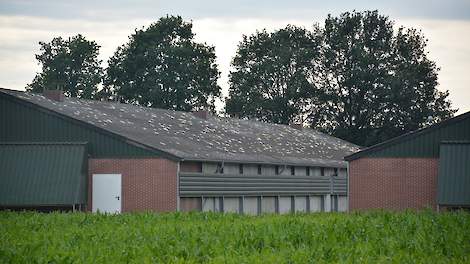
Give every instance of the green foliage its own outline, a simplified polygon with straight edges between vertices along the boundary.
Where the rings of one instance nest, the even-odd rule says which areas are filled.
[[[432,123],[436,123],[453,116],[456,110],[451,109],[447,91],[441,93],[437,88],[437,76],[438,69],[435,63],[429,59],[425,50],[427,41],[419,31],[400,27],[396,33],[393,29],[393,22],[387,16],[379,15],[377,11],[347,12],[337,17],[327,16],[323,33],[324,39],[322,62],[321,90],[323,94],[320,100],[322,103],[316,106],[311,115],[310,122],[313,127],[360,145],[369,146],[414,130],[422,128]]]
[[[45,89],[56,89],[63,90],[66,96],[91,99],[96,97],[98,90],[98,85],[102,80],[103,71],[100,65],[101,63],[98,57],[100,47],[93,41],[88,41],[80,34],[67,39],[56,37],[50,43],[39,42],[41,53],[36,55],[36,58],[42,66],[42,72],[37,74],[31,83],[26,88],[28,91],[41,92]]]
[[[215,110],[214,101],[216,97],[220,96],[220,88],[217,84],[217,80],[220,74],[217,68],[214,47],[195,42],[191,23],[184,22],[180,16],[167,16],[145,29],[137,30],[129,39],[128,43],[120,47],[110,59],[104,84],[106,96],[111,98],[116,97],[121,101],[145,106],[186,111],[204,109]]]
[[[233,60],[232,65],[234,71],[230,73],[230,96],[226,102],[226,113],[241,117],[256,118],[265,121],[286,124],[293,122],[303,123],[315,97],[315,63],[319,57],[319,46],[321,42],[318,26],[311,31],[298,27],[289,25],[285,28],[269,34],[264,30],[248,37],[244,36],[238,47],[238,51]]]
[[[230,75],[230,89],[225,111],[230,115],[245,118],[256,118],[266,121],[285,124],[293,122],[305,123],[316,129],[360,145],[368,146],[449,118],[455,113],[448,100],[448,91],[437,91],[437,77],[438,69],[435,63],[429,59],[426,50],[427,41],[419,31],[401,27],[394,31],[394,22],[375,11],[347,12],[337,17],[328,16],[323,28],[314,27],[312,31],[290,26],[272,33],[262,31],[248,37],[246,35],[240,43],[232,64],[234,70]]]
[[[82,213],[58,213],[46,214],[26,212],[20,213],[0,212],[0,263],[120,263],[124,262],[145,263],[341,263],[468,263],[470,259],[470,215],[464,212],[452,213],[436,213],[427,211],[418,213],[410,212],[399,213],[385,212],[353,213],[349,214],[330,213],[283,215],[266,215],[258,217],[243,216],[231,214],[195,213],[180,213],[158,214],[148,213],[113,215],[105,215]]]

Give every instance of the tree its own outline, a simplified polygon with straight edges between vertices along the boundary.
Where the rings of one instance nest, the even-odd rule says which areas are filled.
[[[28,91],[41,92],[46,89],[58,89],[63,90],[66,96],[90,99],[95,98],[98,91],[98,86],[102,79],[103,71],[100,65],[101,63],[98,57],[100,47],[93,41],[88,41],[80,34],[67,39],[60,37],[56,37],[50,43],[39,42],[41,53],[36,55],[36,58],[42,66],[42,72],[37,74],[30,85],[29,83],[26,88]]]
[[[441,92],[437,90],[437,75],[438,69],[435,63],[428,58],[425,49],[427,41],[418,30],[400,28],[394,33],[393,24],[388,17],[379,15],[377,11],[347,12],[337,17],[327,16],[323,33],[324,44],[322,50],[322,57],[319,87],[322,92],[319,98],[320,104],[315,105],[309,119],[311,126],[356,144],[368,146],[442,120],[452,116],[456,110],[451,109],[447,91]]]
[[[214,47],[194,42],[194,35],[192,31],[192,23],[184,22],[180,16],[168,16],[162,18],[145,29],[137,30],[129,37],[129,42],[120,47],[110,59],[105,80],[105,89],[107,96],[115,97],[123,102],[152,107],[188,111],[192,110],[207,109],[214,111],[215,107],[214,103],[216,97],[220,96],[220,88],[217,84],[217,80],[220,74],[217,68]]]
[[[264,30],[248,37],[244,35],[243,40],[239,43],[237,52],[232,62],[234,70],[229,74],[230,84],[229,96],[226,101],[226,113],[230,115],[245,118],[255,118],[265,121],[286,124],[293,122],[303,122],[308,115],[313,101],[315,101],[315,73],[320,52],[321,40],[318,27],[314,26],[313,31],[290,25],[283,29],[270,33]]]

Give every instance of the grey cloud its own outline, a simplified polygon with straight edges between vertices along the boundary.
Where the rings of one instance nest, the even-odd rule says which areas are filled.
[[[191,19],[211,17],[255,17],[259,18],[270,17],[287,18],[292,17],[322,20],[327,13],[338,14],[345,11],[377,9],[386,14],[396,17],[407,17],[470,20],[470,1],[462,0],[439,1],[435,0],[423,0],[411,1],[407,0],[387,1],[373,1],[367,0],[349,1],[345,0],[335,1],[312,1],[308,0],[274,1],[261,0],[257,1],[242,0],[238,1],[220,1],[216,0],[196,1],[184,1],[180,0],[164,1],[131,1],[127,0],[113,1],[108,0],[102,1],[83,0],[79,2],[54,0],[42,1],[24,0],[26,1],[2,0],[0,4],[0,14],[7,15],[13,15],[36,16],[63,19],[117,20],[122,20],[131,18],[148,19],[157,19],[166,14],[178,14]]]

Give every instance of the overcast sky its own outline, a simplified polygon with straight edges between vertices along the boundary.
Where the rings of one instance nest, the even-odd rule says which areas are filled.
[[[230,69],[230,61],[243,34],[251,34],[260,29],[274,30],[292,24],[310,28],[313,23],[322,23],[328,14],[337,15],[345,11],[379,10],[383,14],[389,15],[399,25],[421,29],[429,40],[428,47],[429,55],[441,69],[439,76],[439,90],[450,90],[450,98],[455,108],[459,108],[459,114],[470,110],[470,0],[456,0],[440,1],[434,0],[412,1],[408,0],[384,1],[316,1],[312,0],[268,1],[226,1],[216,0],[182,1],[178,0],[162,1],[125,1],[119,0],[43,1],[0,0],[0,87],[22,90],[33,78],[40,69],[33,55],[39,52],[38,41],[49,41],[56,36],[72,36],[80,33],[101,45],[101,58],[105,63],[118,46],[126,42],[128,37],[134,30],[150,24],[166,14],[180,15],[186,20],[192,20],[197,41],[215,46],[219,68],[222,73],[219,83],[226,97],[228,89],[228,73]]]

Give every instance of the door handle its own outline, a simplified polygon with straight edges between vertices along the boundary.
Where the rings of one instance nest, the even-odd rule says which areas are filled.
[[[120,196],[116,196],[114,197],[118,200],[120,200]]]

